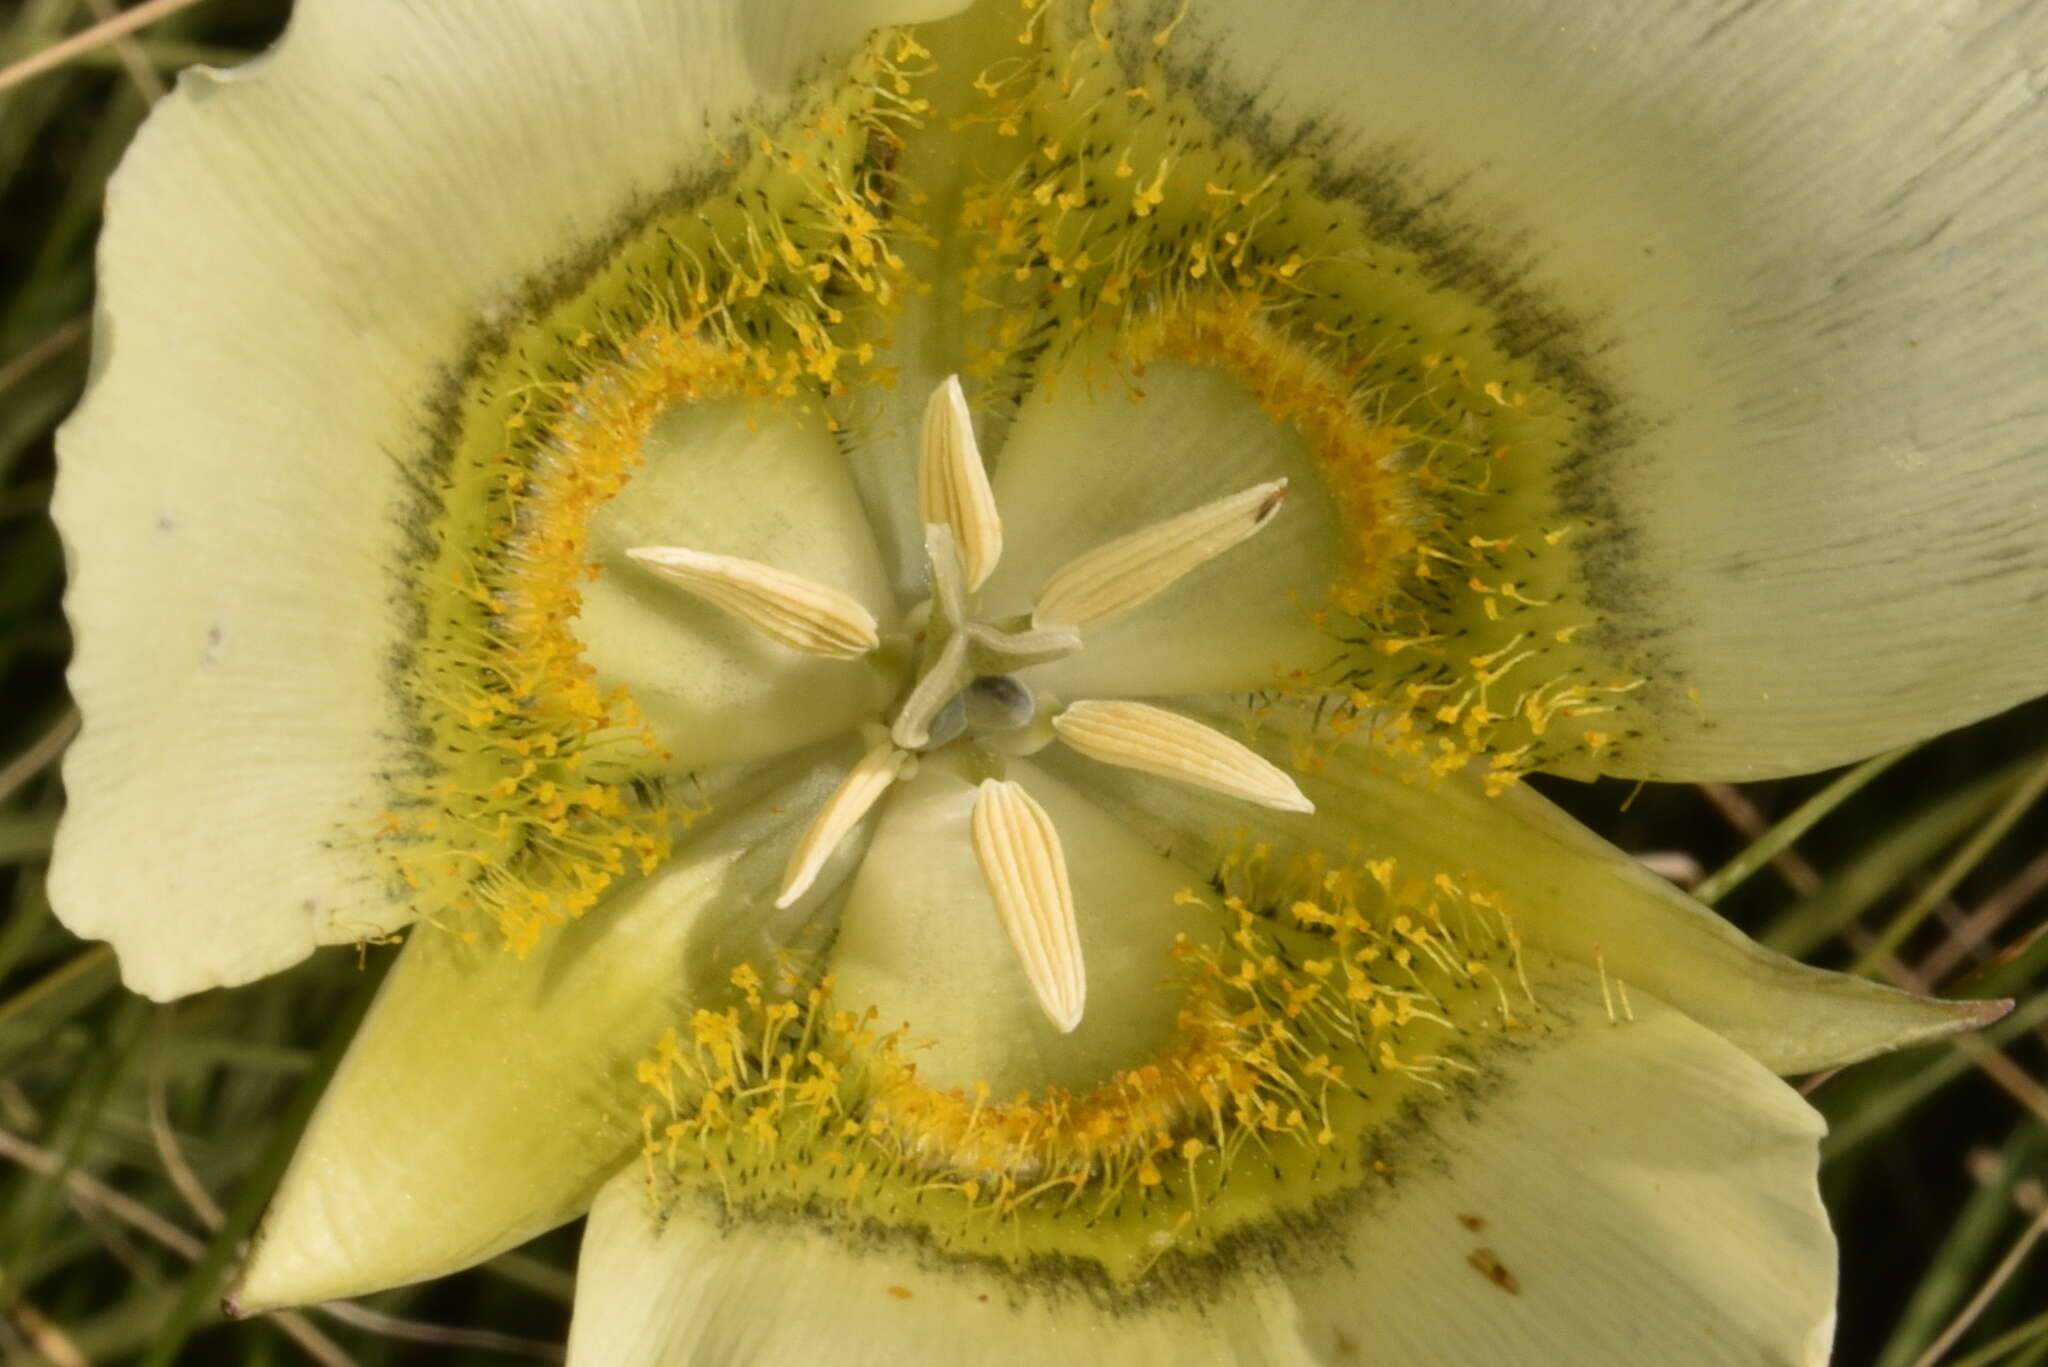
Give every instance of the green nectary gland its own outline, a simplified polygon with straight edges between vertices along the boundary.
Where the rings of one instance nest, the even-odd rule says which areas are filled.
[[[1388,866],[1325,877],[1316,894],[1253,913],[1237,893],[1219,895],[1236,929],[1215,945],[1179,945],[1170,989],[1183,995],[1177,1041],[1081,1095],[1051,1090],[1000,1099],[983,1088],[939,1090],[916,1078],[914,1024],[891,1032],[790,972],[771,984],[746,965],[733,975],[738,998],[724,1010],[701,1010],[640,1069],[654,1095],[644,1115],[649,1180],[659,1208],[675,1211],[705,1200],[729,1217],[823,1222],[847,1238],[906,1237],[950,1258],[987,1261],[1023,1275],[1055,1267],[1119,1294],[1200,1280],[1201,1268],[1282,1225],[1312,1221],[1329,1203],[1396,1189],[1427,1149],[1409,1150],[1403,1137],[1426,1132],[1432,1114],[1487,1086],[1499,1053],[1533,1047],[1552,1027],[1531,993],[1510,919],[1493,900],[1445,881],[1400,880]],[[1220,877],[1221,886],[1272,890],[1255,860]]]

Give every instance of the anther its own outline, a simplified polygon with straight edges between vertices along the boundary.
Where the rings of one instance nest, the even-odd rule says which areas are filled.
[[[1002,524],[957,375],[948,377],[931,395],[924,414],[918,475],[920,516],[925,524],[943,524],[951,529],[970,592],[979,588],[994,570],[1002,552]]]
[[[1019,784],[991,778],[981,783],[970,819],[974,849],[1000,919],[1042,1009],[1061,1034],[1071,1032],[1082,1019],[1085,1000],[1085,975],[1070,883],[1061,846],[1049,816]]]
[[[1125,701],[1083,701],[1074,703],[1052,719],[1053,728],[1064,743],[1089,758],[1196,786],[1278,810],[1307,813],[1315,807],[1286,773],[1240,743],[1191,718],[1150,705]]]
[[[835,790],[812,821],[789,860],[775,904],[779,908],[789,907],[811,887],[829,857],[915,757],[891,744],[881,744],[867,752]]]
[[[1087,626],[1131,610],[1261,529],[1272,517],[1286,496],[1287,481],[1283,479],[1256,486],[1112,541],[1078,557],[1053,574],[1037,594],[1032,613],[1033,625]]]
[[[629,549],[626,554],[658,577],[704,599],[792,649],[829,658],[855,659],[880,644],[876,620],[860,602],[842,591],[763,563],[731,556],[672,547],[649,547]]]

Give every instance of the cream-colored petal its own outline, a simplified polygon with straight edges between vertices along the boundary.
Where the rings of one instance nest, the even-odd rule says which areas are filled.
[[[1836,1277],[1835,1247],[1814,1181],[1823,1122],[1793,1091],[1705,1028],[1638,995],[1633,1022],[1608,1023],[1597,986],[1583,974],[1575,991],[1549,989],[1549,1005],[1575,1013],[1579,1024],[1505,1068],[1502,1087],[1475,1099],[1468,1110],[1433,1109],[1411,1162],[1399,1163],[1390,1199],[1354,1210],[1323,1269],[1295,1281],[1302,1335],[1324,1362],[1525,1363],[1601,1367],[1683,1364],[1687,1367],[1825,1367],[1831,1345]]]
[[[1115,540],[1260,484],[1286,478],[1289,496],[1262,532],[1208,561],[1129,613],[1086,628],[1084,651],[1031,676],[1060,696],[1150,695],[1269,687],[1288,670],[1323,666],[1339,649],[1307,616],[1324,604],[1342,553],[1337,512],[1306,445],[1296,432],[1266,415],[1245,386],[1219,370],[1164,359],[1148,366],[1141,399],[1110,383],[1088,387],[1079,361],[1026,401],[1008,435],[993,481],[1009,530],[1009,551],[980,596],[991,613],[1027,610],[1040,588],[1062,568]]]
[[[1047,1081],[1060,1085],[1084,1084],[1134,1062],[1165,1039],[1174,1026],[1175,1001],[1157,985],[1175,933],[1207,929],[1204,910],[1173,905],[1189,877],[1068,787],[1029,762],[1011,761],[1007,771],[1049,815],[1066,856],[1081,952],[1092,982],[1115,985],[1091,992],[1081,1023],[1068,1034],[1048,1019],[1021,966],[976,855],[972,824],[978,783],[942,755],[927,756],[915,777],[894,787],[882,803],[872,841],[851,887],[832,957],[838,1001],[849,1010],[875,1006],[884,1029],[908,1022],[916,1039],[932,1043],[917,1054],[919,1075],[933,1086],[968,1086],[983,1080],[1000,1096]]]
[[[1984,715],[2039,692],[2048,667],[2041,603],[2048,600],[2048,464],[2039,454],[2048,342],[2048,104],[2038,97],[2048,9],[2011,0],[1951,6],[1924,0],[1873,11],[1822,0],[1730,7],[1566,3],[1359,5],[1346,0],[1285,0],[1269,6],[1196,6],[1162,53],[1170,73],[1229,125],[1319,159],[1326,183],[1362,202],[1439,273],[1478,285],[1501,302],[1499,340],[1535,349],[1606,412],[1556,483],[1556,515],[1578,524],[1580,561],[1618,667],[1653,679],[1604,730],[1641,730],[1613,768],[1657,778],[1752,777],[1824,767]]]
[[[1335,748],[1323,740],[1321,772],[1296,774],[1314,814],[1273,816],[1225,798],[1047,749],[1036,762],[1114,810],[1135,832],[1198,874],[1212,869],[1247,830],[1284,860],[1293,853],[1320,850],[1333,859],[1393,859],[1413,870],[1443,873],[1501,897],[1528,946],[1604,971],[1627,989],[1653,992],[1777,1071],[1788,1075],[1845,1063],[1994,1020],[2003,1008],[1982,1002],[1949,1003],[1918,997],[1869,981],[1814,969],[1765,949],[1524,786],[1490,797],[1479,774],[1434,777],[1412,762],[1351,741]],[[1274,762],[1286,764],[1291,750],[1278,716],[1251,740]],[[1203,712],[1184,702],[1184,709],[1226,730],[1245,726],[1241,708]]]
[[[809,812],[845,768],[842,763],[784,763],[713,792],[714,811],[695,825],[677,857],[656,876],[623,889],[583,918],[544,938],[526,959],[515,958],[491,937],[472,945],[435,926],[415,929],[317,1109],[229,1298],[243,1311],[352,1296],[461,1269],[575,1216],[639,1144],[639,1112],[647,1094],[635,1071],[664,1029],[723,985],[717,967],[760,955],[795,929],[771,908],[778,873]]]
[[[599,1195],[586,1236],[569,1354],[574,1367],[694,1367],[717,1362],[873,1364],[964,1361],[1003,1367],[1078,1358],[1120,1364],[1339,1364],[1359,1362],[1583,1364],[1587,1367],[1825,1362],[1835,1279],[1833,1242],[1814,1186],[1819,1120],[1789,1089],[1710,1032],[1645,998],[1633,1022],[1609,1025],[1589,975],[1545,989],[1562,1021],[1518,1048],[1470,1094],[1425,1107],[1416,1121],[1344,1142],[1375,1144],[1391,1170],[1371,1201],[1339,1192],[1268,1241],[1250,1237],[1158,1284],[1121,1292],[1078,1280],[1057,1264],[1023,1278],[791,1213],[771,1219],[687,1199],[656,1223],[641,1172],[626,1170]]]
[[[512,0],[483,9],[391,0],[309,0],[274,54],[235,73],[192,69],[153,114],[109,188],[94,384],[64,433],[55,514],[68,544],[77,650],[69,679],[86,721],[66,766],[72,809],[57,849],[52,900],[74,930],[115,941],[131,984],[158,997],[251,978],[293,962],[321,941],[351,941],[406,922],[360,838],[390,799],[378,775],[410,760],[388,679],[407,626],[394,579],[408,562],[407,470],[418,466],[437,418],[426,405],[524,284],[605,238],[625,210],[718,167],[729,133],[788,100],[797,71],[879,22],[930,18],[959,7],[948,0],[626,2],[597,21],[551,0]]]
[[[641,1172],[628,1169],[607,1185],[594,1204],[583,1246],[569,1346],[570,1367],[707,1367],[714,1363],[745,1363],[752,1367],[903,1367],[907,1364],[973,1363],[975,1367],[1036,1367],[1070,1358],[1125,1367],[1309,1367],[1317,1361],[1299,1343],[1287,1289],[1271,1274],[1222,1285],[1204,1305],[1179,1307],[1178,1313],[1114,1313],[1078,1293],[1056,1298],[1023,1283],[990,1277],[971,1266],[954,1266],[889,1242],[855,1251],[810,1223],[721,1222],[710,1206],[679,1211],[657,1228]]]

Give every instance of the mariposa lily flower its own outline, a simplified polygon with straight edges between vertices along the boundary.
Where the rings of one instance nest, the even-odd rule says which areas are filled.
[[[590,1211],[570,1356],[578,1364],[960,1361],[1818,1363],[1829,1354],[1835,1255],[1814,1187],[1818,1117],[1773,1075],[1835,1065],[1995,1014],[1813,971],[1764,952],[1516,784],[1521,773],[1747,778],[1824,767],[1985,714],[2040,689],[2048,561],[2039,452],[2042,117],[2027,65],[2048,18],[2023,7],[1644,6],[947,0],[303,1],[279,50],[240,72],[190,74],[152,118],[112,187],[96,380],[63,439],[58,515],[73,554],[74,687],[84,712],[51,894],[74,929],[115,942],[130,985],[162,998],[275,972],[315,950],[412,931],[306,1136],[231,1298],[243,1310],[352,1295],[454,1270]]]

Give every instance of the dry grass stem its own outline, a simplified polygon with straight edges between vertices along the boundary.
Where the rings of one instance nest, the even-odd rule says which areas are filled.
[[[1739,834],[1751,842],[1760,838],[1769,830],[1769,825],[1753,802],[1739,788],[1723,783],[1702,783],[1695,786]],[[1821,888],[1823,879],[1816,869],[1795,850],[1789,847],[1769,860],[1769,865],[1791,890],[1802,897],[1811,896]]]
[[[1944,981],[1968,959],[1989,957],[1985,946],[2013,915],[2048,888],[2048,851],[2043,851],[1951,928],[1945,940],[1930,953],[1918,968],[1921,979],[1935,984]]]
[[[86,335],[90,328],[90,315],[80,314],[61,325],[41,340],[0,366],[0,393],[26,378]]]
[[[1912,1367],[1934,1367],[1964,1334],[2025,1260],[2036,1244],[2048,1230],[2048,1211],[2031,1222],[2005,1257],[1947,1328],[1912,1365]]]
[[[117,14],[0,70],[0,92],[63,66],[84,53],[106,45],[181,10],[197,4],[201,0],[146,0],[143,4]]]
[[[0,768],[0,803],[12,796],[17,789],[40,773],[58,757],[76,734],[80,725],[80,715],[75,707],[69,707],[23,752]]]
[[[112,40],[112,46],[125,72],[147,102],[153,103],[166,93],[166,86],[145,53],[132,36],[125,33]],[[95,16],[102,24],[116,20],[120,13],[111,0],[85,0]]]

